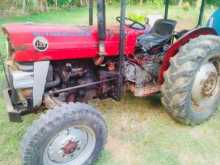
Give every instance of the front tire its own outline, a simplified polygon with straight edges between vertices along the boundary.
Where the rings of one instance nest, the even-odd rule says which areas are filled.
[[[171,59],[169,68],[164,75],[164,82],[162,86],[162,102],[166,109],[169,114],[176,120],[184,124],[189,125],[196,125],[201,123],[209,119],[213,114],[216,110],[219,104],[220,92],[220,38],[216,36],[207,35],[205,36],[201,36],[192,40],[181,48],[179,52]]]
[[[80,103],[70,103],[54,108],[53,110],[49,110],[46,114],[42,115],[40,119],[34,122],[32,126],[28,130],[24,136],[22,143],[22,151],[23,165],[70,165],[74,164],[81,165],[87,165],[91,164],[95,160],[96,160],[100,152],[103,148],[106,142],[107,134],[107,128],[105,123],[100,113],[98,113],[95,109],[88,105]]]

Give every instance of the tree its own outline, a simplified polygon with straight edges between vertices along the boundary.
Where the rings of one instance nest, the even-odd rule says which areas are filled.
[[[196,0],[196,7],[199,8],[200,8],[202,1],[203,0]]]
[[[48,5],[47,0],[38,0],[38,10],[42,12],[48,11]]]
[[[179,0],[178,2],[178,6],[182,6],[183,2],[183,0]]]
[[[143,0],[140,0],[139,3],[141,5],[143,5]]]
[[[24,14],[26,11],[26,0],[22,0],[22,10]]]

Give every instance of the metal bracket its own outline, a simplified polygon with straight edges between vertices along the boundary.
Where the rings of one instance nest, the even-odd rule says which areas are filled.
[[[44,92],[46,83],[47,73],[48,75],[49,66],[50,62],[48,61],[38,61],[40,62],[35,62],[34,65],[34,77],[33,94],[33,107],[36,107],[41,105]]]

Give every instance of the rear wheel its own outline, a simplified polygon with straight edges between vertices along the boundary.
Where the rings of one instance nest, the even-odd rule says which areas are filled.
[[[106,141],[107,133],[107,129],[104,121],[100,114],[96,110],[90,106],[85,104],[77,103],[68,103],[70,104],[65,104],[52,110],[50,110],[31,126],[25,135],[22,143],[23,165],[70,165],[75,164],[79,165],[90,164],[96,159],[103,147]]]
[[[220,38],[216,36],[201,36],[197,38],[192,40],[187,44],[182,47],[177,55],[171,59],[170,67],[167,71],[164,76],[164,83],[162,86],[162,102],[166,108],[168,113],[176,120],[184,124],[191,125],[196,125],[201,123],[209,119],[211,115],[215,112],[219,104],[220,92]]]

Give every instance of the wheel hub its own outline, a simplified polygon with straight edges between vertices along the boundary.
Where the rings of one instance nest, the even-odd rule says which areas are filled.
[[[44,164],[49,165],[68,165],[77,164],[82,161],[88,156],[90,155],[93,150],[95,146],[95,140],[94,138],[95,136],[91,129],[87,127],[81,126],[77,126],[79,127],[71,127],[64,130],[60,132],[50,140],[50,142],[46,148],[44,154]]]
[[[217,86],[218,84],[218,73],[216,68],[214,64],[210,62],[209,63],[203,64],[200,68],[195,77],[192,90],[192,98],[193,102],[195,105],[199,105],[200,103],[206,99],[211,98],[216,92],[218,88]]]
[[[73,153],[75,153],[73,152],[77,149],[78,143],[74,141],[70,140],[69,141],[63,148],[63,151],[65,155],[67,155]]]
[[[203,84],[202,93],[204,96],[212,96],[213,93],[216,87],[217,83],[218,77],[216,73],[211,73],[208,78]]]

